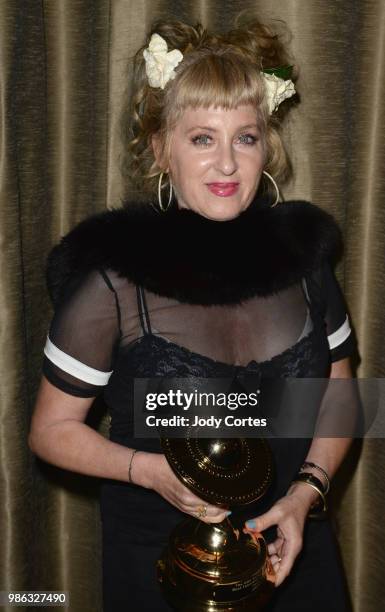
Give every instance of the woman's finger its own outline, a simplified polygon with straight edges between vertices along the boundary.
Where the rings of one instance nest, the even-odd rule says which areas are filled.
[[[280,568],[280,562],[276,562],[278,563],[272,564],[275,573],[277,576]],[[279,586],[279,583],[278,585],[276,581],[275,586]]]
[[[279,524],[282,517],[282,512],[278,505],[278,504],[271,507],[268,511],[261,515],[252,519],[248,519],[245,523],[246,528],[253,530],[259,533],[275,525]]]
[[[186,508],[186,511],[194,517],[209,523],[219,522],[223,520],[229,513],[225,509],[202,502],[202,503]]]
[[[268,551],[269,555],[275,554],[280,555],[282,551],[282,547],[284,543],[284,539],[281,537],[277,537],[276,540],[269,544],[268,545]]]
[[[222,514],[211,517],[205,517],[201,519],[204,522],[211,524],[222,522],[226,517],[227,516],[226,512],[222,513]]]
[[[268,551],[269,555],[271,555],[278,554],[278,550],[275,542],[268,544]]]
[[[203,505],[209,508],[215,508],[219,509],[219,507],[214,505],[215,504],[210,503],[199,497],[188,489],[188,488],[181,484],[181,489],[179,494],[183,501],[185,505],[190,507],[193,509]]]
[[[275,586],[279,586],[287,577],[290,573],[292,569],[295,560],[300,550],[300,546],[294,538],[291,541],[286,540],[285,545],[280,556],[281,558],[278,569],[276,570],[277,576]]]

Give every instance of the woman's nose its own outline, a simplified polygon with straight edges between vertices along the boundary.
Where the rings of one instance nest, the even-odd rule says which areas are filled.
[[[235,152],[231,144],[224,144],[219,147],[218,151],[217,160],[217,168],[225,174],[228,175],[234,173],[237,168],[237,162]]]

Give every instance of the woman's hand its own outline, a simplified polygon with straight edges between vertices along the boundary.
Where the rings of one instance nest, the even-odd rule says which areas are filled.
[[[133,462],[137,461],[137,464],[133,463],[132,473],[134,482],[153,489],[173,505],[183,512],[201,520],[207,523],[215,523],[220,522],[225,519],[228,513],[225,509],[209,504],[198,497],[182,484],[171,469],[167,460],[163,454],[138,452],[134,457]],[[148,475],[145,481],[136,477],[141,467]],[[198,516],[200,508],[205,510],[204,516]]]
[[[275,587],[280,586],[290,573],[296,558],[302,548],[303,531],[306,518],[311,505],[317,499],[318,493],[302,483],[294,483],[290,488],[286,496],[278,500],[266,513],[246,522],[244,531],[257,534],[272,526],[277,524],[277,537],[275,541],[268,545],[268,551],[276,576]]]

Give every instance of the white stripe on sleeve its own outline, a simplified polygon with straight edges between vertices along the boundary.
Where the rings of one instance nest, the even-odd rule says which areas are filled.
[[[328,336],[328,340],[330,349],[334,349],[343,343],[347,339],[351,332],[348,315],[346,315],[346,318],[343,324],[334,332]]]
[[[106,372],[95,369],[81,362],[64,352],[51,342],[48,335],[44,349],[45,354],[53,363],[64,371],[85,382],[96,385],[106,385],[112,373],[113,372]]]

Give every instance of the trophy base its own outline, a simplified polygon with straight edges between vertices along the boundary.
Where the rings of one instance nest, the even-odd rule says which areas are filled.
[[[170,580],[164,575],[163,571],[159,566],[162,561],[158,561],[158,576],[160,581],[164,598],[167,602],[175,611],[182,612],[254,612],[263,611],[268,603],[274,591],[274,586],[270,583],[266,583],[253,598],[248,598],[234,602],[221,602],[209,601],[205,602],[189,601],[186,593],[182,594]]]
[[[214,524],[207,524],[195,519],[188,519],[177,526],[171,534],[169,545],[157,563],[158,580],[164,597],[168,603],[174,610],[186,612],[256,612],[264,609],[274,591],[274,573],[267,555],[266,545],[263,537],[253,537],[233,528],[229,520]]]

